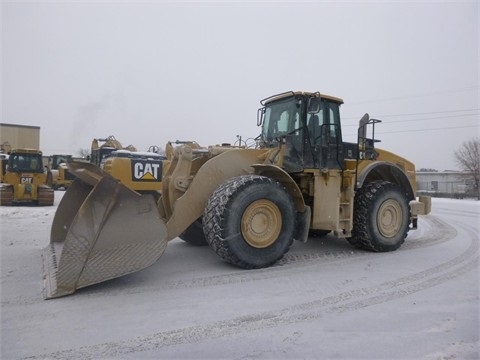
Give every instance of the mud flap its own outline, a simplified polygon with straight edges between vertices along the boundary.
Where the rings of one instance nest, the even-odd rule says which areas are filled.
[[[65,194],[57,210],[52,224],[50,244],[43,251],[44,298],[48,299],[68,295],[83,287],[138,271],[153,264],[163,253],[167,244],[167,233],[165,224],[160,218],[154,197],[150,195],[141,195],[131,190],[109,175],[104,173],[91,181],[85,182],[86,178],[75,180]]]

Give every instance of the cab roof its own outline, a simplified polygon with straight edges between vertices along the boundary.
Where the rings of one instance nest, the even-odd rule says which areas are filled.
[[[36,149],[28,148],[15,148],[17,149],[12,149],[10,153],[11,155],[16,154],[31,154],[42,155],[42,151]]]
[[[324,94],[322,94],[319,92],[294,91],[289,91],[287,92],[286,92],[271,96],[260,101],[261,104],[264,105],[268,103],[286,98],[294,96],[298,96],[317,97],[324,99],[325,99],[336,102],[343,105],[344,101],[340,98]]]

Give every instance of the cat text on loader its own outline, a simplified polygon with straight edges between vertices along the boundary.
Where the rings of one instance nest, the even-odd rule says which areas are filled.
[[[144,152],[124,150],[114,150],[104,160],[101,165],[101,169],[120,181],[121,183],[129,188],[142,194],[150,194],[157,198],[160,196],[162,183],[161,183],[164,161],[166,157],[160,154],[150,151]]]
[[[163,165],[163,160],[167,160],[165,156],[159,153],[159,146],[150,146],[147,152],[139,152],[132,144],[125,147],[113,136],[101,139],[93,139],[91,147],[91,154],[89,157],[89,162],[99,167],[127,187],[142,194],[150,194],[157,198],[160,195],[162,183],[161,182]],[[89,169],[93,167],[86,165]]]
[[[54,202],[54,193],[53,189],[46,185],[46,174],[43,169],[42,152],[34,149],[12,149],[9,154],[8,159],[1,159],[2,163],[0,177],[0,205],[27,204],[36,204],[42,206],[51,206]]]
[[[407,160],[390,152],[375,148],[374,127],[377,122],[366,115],[360,120],[357,143],[343,143],[339,108],[343,101],[335,97],[309,92],[286,92],[261,101],[257,122],[262,129],[255,148],[220,146],[198,147],[191,142],[175,147],[167,143],[167,158],[162,177],[161,197],[135,192],[102,170],[92,165],[72,162],[69,166],[77,178],[62,199],[52,224],[50,244],[44,251],[45,298],[53,298],[73,293],[77,289],[139,270],[153,264],[164,252],[167,242],[179,236],[186,241],[197,244],[206,243],[226,262],[247,269],[267,267],[283,257],[295,240],[306,241],[310,234],[325,234],[331,232],[338,238],[344,238],[357,247],[377,252],[394,251],[402,245],[409,230],[417,227],[418,216],[430,212],[430,197],[416,198],[415,166]]]

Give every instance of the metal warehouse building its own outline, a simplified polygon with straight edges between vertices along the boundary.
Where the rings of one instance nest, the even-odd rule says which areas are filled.
[[[469,172],[461,171],[428,172],[420,172],[422,171],[416,173],[417,177],[417,182],[418,192],[421,194],[425,194],[442,197],[456,197],[460,195],[465,194],[472,190],[473,186],[473,178]]]
[[[23,148],[40,149],[40,126],[33,126],[12,124],[0,123],[0,145],[8,149],[8,146],[10,149],[17,148]]]

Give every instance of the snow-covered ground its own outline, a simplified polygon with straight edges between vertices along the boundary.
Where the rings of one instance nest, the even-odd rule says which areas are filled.
[[[274,267],[258,270],[241,270],[224,263],[207,247],[192,247],[178,239],[171,241],[163,257],[152,266],[137,273],[79,290],[71,296],[43,301],[41,250],[49,243],[49,231],[56,207],[0,207],[1,244],[1,359],[136,359],[143,358],[168,359],[479,359],[479,234],[480,201],[433,199],[433,214],[420,219],[418,230],[410,232],[405,244],[396,252],[379,254],[357,250],[344,241],[332,237],[312,238],[306,243],[295,243],[288,254]],[[56,206],[64,192],[56,191]]]

